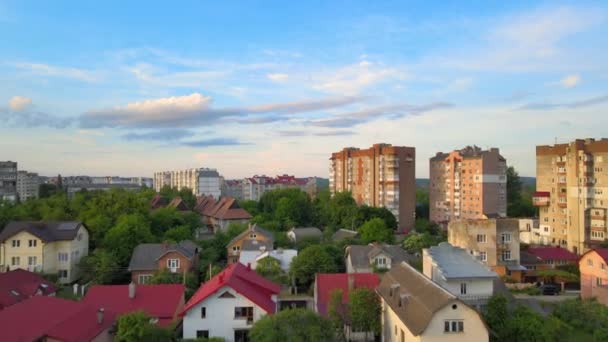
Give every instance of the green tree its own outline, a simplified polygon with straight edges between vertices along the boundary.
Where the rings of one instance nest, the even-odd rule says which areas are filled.
[[[407,235],[404,239],[402,243],[403,248],[411,254],[422,254],[422,249],[431,247],[440,243],[446,240],[444,235],[432,235],[428,233],[418,233],[414,232]]]
[[[365,340],[368,341],[368,333],[371,332],[375,334],[379,334],[381,329],[381,324],[380,320],[381,314],[381,305],[378,296],[371,290],[365,287],[361,287],[355,289],[350,292],[348,309],[352,328],[357,331],[365,331]]]
[[[363,224],[359,230],[360,235],[360,239],[365,243],[376,242],[381,242],[392,243],[394,240],[394,233],[392,229],[388,228],[383,220],[379,218],[373,218]]]
[[[505,296],[501,294],[496,294],[490,298],[487,304],[485,315],[485,319],[490,329],[500,336],[503,332],[505,328],[505,323],[509,316],[507,304],[507,300]]]
[[[153,242],[155,239],[151,232],[146,218],[138,214],[132,214],[120,216],[115,226],[109,230],[104,240],[104,246],[109,250],[113,252],[117,259],[120,265],[127,265],[133,250],[138,244]]]
[[[126,272],[118,263],[116,257],[110,252],[104,249],[96,249],[90,254],[82,258],[79,262],[79,268],[83,283],[91,282],[95,284],[112,284],[123,278]]]
[[[334,341],[331,324],[328,320],[309,310],[303,309],[292,309],[281,311],[273,315],[267,315],[256,322],[250,331],[249,335],[252,342],[282,342],[286,341],[295,342],[306,342],[310,341],[327,342]]]
[[[131,342],[142,341],[148,329],[151,328],[150,319],[151,319],[144,311],[137,311],[123,315],[118,318],[117,330],[115,338],[115,341],[124,342]]]
[[[299,284],[307,286],[311,284],[316,273],[333,273],[338,272],[338,264],[336,261],[336,256],[324,245],[313,245],[302,250],[292,261],[290,268],[290,274],[297,280]]]
[[[328,317],[333,327],[336,341],[341,342],[346,341],[344,327],[346,320],[346,316],[347,314],[346,309],[342,301],[343,293],[342,289],[335,289],[330,293],[330,297],[327,310]]]
[[[397,222],[395,217],[389,210],[384,207],[372,207],[365,205],[360,205],[357,210],[357,225],[360,225],[375,218],[380,219],[384,222],[385,226],[393,230],[397,228]]]
[[[428,189],[424,189],[416,188],[416,218],[427,219],[428,221],[430,212],[429,197],[429,193]]]
[[[162,236],[166,231],[174,227],[183,226],[185,223],[183,217],[176,209],[171,207],[161,208],[155,210],[150,213],[150,223],[151,231],[154,235],[158,236]]]
[[[276,283],[288,284],[288,277],[285,273],[281,268],[278,260],[271,257],[267,257],[258,261],[256,267],[256,273]]]
[[[188,188],[183,188],[179,190],[178,195],[182,200],[185,204],[188,209],[192,210],[196,204],[196,197],[193,192],[192,189]]]
[[[189,226],[183,225],[184,226],[173,227],[166,231],[163,236],[163,240],[166,241],[178,242],[186,240],[191,240],[193,237],[192,231],[191,231]]]
[[[517,172],[513,167],[509,167],[506,172],[507,178],[507,215],[510,217],[528,217],[536,215],[536,210],[532,203],[532,194],[533,190],[528,190],[524,192],[521,180]]]

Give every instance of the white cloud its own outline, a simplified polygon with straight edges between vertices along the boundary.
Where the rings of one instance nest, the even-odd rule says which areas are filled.
[[[572,74],[574,75],[569,75],[563,78],[558,82],[561,86],[565,88],[569,88],[576,87],[581,81],[581,77],[577,74]]]
[[[18,69],[25,70],[37,75],[74,79],[87,82],[97,82],[100,78],[99,73],[88,70],[69,67],[62,67],[39,63],[19,62],[14,64]]]
[[[9,106],[12,111],[19,112],[23,111],[29,108],[32,104],[32,99],[27,97],[19,96],[15,96],[11,98],[9,102]]]
[[[288,80],[289,76],[288,74],[282,73],[275,73],[271,74],[267,74],[267,78],[273,81],[278,82],[283,82]]]
[[[364,60],[358,63],[342,67],[337,69],[316,74],[312,76],[314,89],[331,93],[344,94],[357,94],[369,86],[375,85],[388,80],[402,80],[406,79],[406,73],[396,68],[387,67]]]

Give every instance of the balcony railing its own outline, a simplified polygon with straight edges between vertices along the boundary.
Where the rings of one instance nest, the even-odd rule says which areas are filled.
[[[485,295],[465,294],[460,294],[456,296],[462,300],[468,302],[481,302],[489,300],[490,296],[492,295]]]

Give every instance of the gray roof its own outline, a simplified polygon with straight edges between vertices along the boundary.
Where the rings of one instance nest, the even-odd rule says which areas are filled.
[[[274,241],[274,237],[272,233],[258,226],[256,225],[258,224],[252,224],[254,225],[250,225],[247,229],[237,236],[230,241],[227,246],[230,246],[236,242],[247,236],[251,233],[254,232],[258,234],[260,234],[264,236],[272,242]]]
[[[313,227],[303,227],[295,228],[295,227],[290,230],[295,234],[296,238],[296,239],[317,238],[321,238],[323,234],[321,230],[319,228]]]
[[[342,240],[348,238],[354,239],[358,236],[358,232],[351,230],[344,229],[340,229],[334,233],[332,237],[333,241],[337,241]]]
[[[272,241],[268,241],[258,240],[249,239],[242,242],[241,250],[246,251],[259,251],[261,247],[265,247],[264,251],[269,251],[273,249],[273,245]]]
[[[437,246],[433,246],[427,249],[426,250],[431,257],[438,268],[446,279],[457,278],[492,278],[497,277],[497,274],[491,271],[479,261],[465,250],[459,247],[455,247],[447,242],[442,242]]]
[[[128,271],[147,270],[158,270],[158,259],[163,255],[169,252],[177,252],[188,258],[192,259],[196,254],[198,246],[193,241],[186,240],[176,244],[165,244],[161,243],[151,244],[141,244],[135,247],[130,261]]]
[[[81,221],[63,221],[53,222],[31,221],[10,221],[5,227],[0,234],[0,241],[3,242],[9,238],[22,231],[26,231],[46,242],[55,241],[73,240],[76,236],[78,231],[81,226],[86,228]]]
[[[396,264],[404,261],[409,263],[416,258],[398,245],[376,244],[370,244],[365,246],[353,245],[347,247],[347,254],[350,255],[352,266],[358,268],[365,267],[369,267],[370,263],[370,259],[382,252],[390,256],[392,260],[392,264]]]

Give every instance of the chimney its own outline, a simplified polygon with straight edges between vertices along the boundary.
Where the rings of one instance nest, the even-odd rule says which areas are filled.
[[[128,286],[128,293],[129,299],[134,299],[136,295],[136,284],[133,282],[131,282]]]
[[[350,273],[348,275],[348,287],[349,291],[353,289],[354,289],[354,285],[355,281],[354,274]]]
[[[247,263],[247,270],[249,270],[250,272],[251,268],[251,263]]]
[[[102,324],[104,320],[104,308],[100,308],[97,312],[97,322],[98,324]]]

